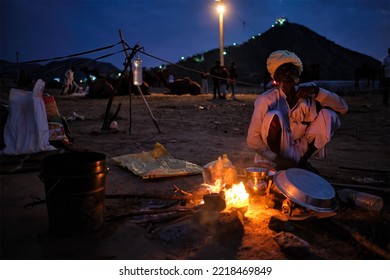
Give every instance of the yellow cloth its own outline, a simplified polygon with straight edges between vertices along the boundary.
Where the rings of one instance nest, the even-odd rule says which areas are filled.
[[[144,179],[160,178],[167,177],[190,175],[201,174],[203,169],[202,167],[187,161],[176,159],[171,156],[163,145],[156,143],[154,149],[150,151],[133,154],[124,155],[111,158],[120,166],[127,169],[135,174],[135,175],[140,176]]]

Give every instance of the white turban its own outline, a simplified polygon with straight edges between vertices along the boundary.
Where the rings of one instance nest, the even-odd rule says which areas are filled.
[[[274,74],[278,67],[286,63],[291,63],[298,67],[299,75],[300,75],[303,69],[302,61],[300,59],[295,53],[285,50],[280,50],[272,52],[267,60],[267,68],[272,78],[274,78]]]

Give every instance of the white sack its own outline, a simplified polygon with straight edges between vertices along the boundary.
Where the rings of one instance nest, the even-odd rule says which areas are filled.
[[[36,153],[39,152],[55,150],[56,148],[50,145],[49,140],[49,133],[46,110],[42,97],[42,94],[45,84],[42,80],[38,80],[34,87],[34,92],[17,89],[11,89],[9,99],[9,113],[4,132],[4,141],[6,146],[1,152],[1,154],[15,155]]]

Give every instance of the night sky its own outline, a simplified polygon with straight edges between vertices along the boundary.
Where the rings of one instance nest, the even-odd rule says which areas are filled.
[[[29,0],[1,0],[1,58],[15,63],[17,50],[20,62],[32,60],[50,58],[69,55],[111,45],[120,42],[118,30],[122,30],[125,42],[130,46],[139,43],[146,53],[170,62],[178,62],[180,58],[199,54],[219,47],[219,23],[214,0],[73,0],[53,0],[49,1]],[[224,18],[224,46],[243,43],[252,37],[269,29],[278,17],[286,17],[290,22],[300,24],[346,48],[368,55],[381,61],[387,54],[387,50],[390,46],[390,0],[224,0],[227,6]],[[100,60],[110,62],[122,70],[125,57],[124,52]],[[145,67],[155,67],[165,62],[140,54]],[[119,45],[105,51],[82,56],[94,58],[119,51],[123,48]]]

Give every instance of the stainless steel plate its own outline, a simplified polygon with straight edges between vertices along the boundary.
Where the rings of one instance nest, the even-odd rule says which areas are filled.
[[[288,198],[295,203],[312,210],[323,212],[333,211],[337,209],[337,202],[334,189],[325,179],[316,174],[303,169],[295,168],[291,168],[289,169],[277,172],[274,177],[274,181],[277,188]]]

